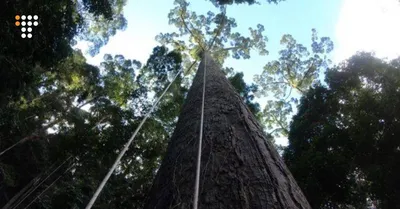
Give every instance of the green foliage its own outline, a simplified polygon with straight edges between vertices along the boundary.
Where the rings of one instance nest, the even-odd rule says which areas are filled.
[[[400,169],[399,165],[400,145],[398,138],[400,134],[400,113],[398,107],[400,103],[400,70],[399,59],[388,62],[378,59],[367,53],[359,53],[335,68],[329,69],[326,74],[327,88],[319,84],[313,87],[301,100],[298,113],[293,119],[289,136],[289,146],[285,149],[284,158],[288,166],[314,208],[365,208],[367,197],[376,201],[377,208],[398,208],[400,204],[398,200],[400,190],[398,189]]]
[[[2,139],[7,138],[11,140],[1,141],[1,150],[24,137],[28,139],[1,156],[1,169],[7,177],[7,181],[1,183],[5,188],[7,195],[11,197],[41,172],[49,168],[52,163],[57,164],[68,156],[75,156],[72,163],[73,171],[62,174],[68,167],[64,167],[60,171],[50,177],[43,186],[26,200],[24,205],[60,175],[64,175],[61,181],[52,187],[50,192],[45,193],[34,205],[38,208],[59,208],[84,207],[115,158],[116,154],[131,135],[149,109],[152,102],[148,95],[169,83],[168,73],[174,74],[181,69],[181,58],[179,54],[162,47],[157,47],[144,68],[138,61],[125,59],[122,55],[106,55],[99,68],[87,65],[80,52],[75,52],[57,65],[58,73],[49,72],[42,75],[40,82],[38,96],[32,99],[22,98],[19,102],[9,103],[7,111],[2,113],[6,120],[18,117],[19,121],[14,123],[3,121],[0,127],[2,131]],[[187,90],[178,87],[182,84],[178,81],[160,105],[159,110],[146,122],[132,147],[124,158],[99,201],[98,208],[110,208],[110,200],[114,207],[140,207],[148,190],[171,132],[183,101],[183,96]],[[45,130],[52,127],[56,129],[55,133],[50,133]],[[162,75],[167,75],[167,79],[156,79]],[[9,178],[10,172],[15,173],[14,178]],[[127,191],[131,192],[131,196],[123,195]],[[143,81],[153,80],[154,85]],[[36,141],[27,140],[35,137]],[[22,175],[28,171],[30,175]]]
[[[326,54],[332,51],[333,47],[333,42],[327,37],[318,38],[317,33],[313,28],[312,35],[311,53],[306,47],[299,43],[290,35],[284,35],[281,40],[281,43],[285,48],[279,52],[280,58],[266,64],[263,71],[260,75],[256,75],[254,79],[256,83],[260,86],[259,94],[266,96],[272,95],[275,100],[269,101],[267,105],[264,109],[264,114],[263,123],[276,135],[282,135],[287,136],[288,130],[288,118],[292,112],[292,105],[297,103],[296,99],[290,97],[293,90],[303,95],[309,87],[318,77],[321,70],[327,67],[330,62]]]
[[[257,50],[262,55],[268,54],[265,43],[268,39],[263,36],[264,28],[263,26],[259,24],[256,29],[249,28],[250,35],[248,37],[244,36],[237,32],[233,32],[233,30],[237,25],[235,19],[226,16],[226,7],[220,7],[218,15],[211,11],[210,11],[205,15],[199,15],[194,12],[189,10],[189,3],[184,0],[175,0],[174,4],[176,5],[170,12],[168,16],[169,20],[169,24],[173,25],[177,28],[179,32],[167,33],[162,33],[155,38],[163,45],[170,45],[174,47],[174,49],[184,52],[190,55],[192,59],[198,59],[198,53],[205,50],[210,51],[215,60],[222,64],[227,57],[231,55],[233,58],[237,59],[241,58],[248,59],[250,58],[250,51],[253,49]],[[184,59],[190,59],[190,56],[184,56]]]
[[[50,2],[42,0],[33,0],[28,2],[24,1],[2,1],[0,5],[4,10],[2,17],[7,18],[6,25],[0,29],[0,38],[2,41],[0,44],[0,68],[5,70],[0,70],[0,105],[6,104],[10,100],[18,99],[24,94],[29,94],[34,97],[35,89],[31,83],[37,83],[41,76],[46,73],[58,74],[57,69],[53,67],[59,62],[71,55],[73,51],[70,44],[78,40],[86,40],[93,44],[92,50],[97,51],[103,45],[107,43],[109,37],[115,34],[115,31],[124,28],[126,24],[122,15],[122,8],[125,2],[120,0],[116,0],[107,7],[92,7],[93,1],[85,1],[86,7],[80,5],[80,1],[63,0]],[[14,25],[13,17],[17,14],[21,14],[21,10],[26,14],[38,14],[40,23],[32,39],[26,40],[20,38],[20,32]],[[103,19],[104,14],[112,15],[111,19]],[[112,10],[112,13],[106,11]]]
[[[244,76],[242,72],[238,73],[235,74],[235,75],[228,77],[229,80],[236,90],[244,100],[244,101],[252,113],[260,120],[260,105],[256,102],[253,101],[255,97],[254,94],[258,90],[258,86],[254,84],[248,85],[247,85],[243,79],[243,75]]]
[[[98,68],[88,65],[82,54],[78,51],[74,51],[70,46],[77,40],[87,40],[99,47],[107,42],[108,38],[125,25],[118,24],[123,20],[122,9],[125,1],[110,1],[107,7],[98,5],[93,1],[52,1],[34,0],[29,2],[23,1],[2,1],[0,5],[5,12],[0,15],[5,21],[6,25],[0,29],[0,84],[0,150],[2,151],[11,146],[16,145],[0,156],[0,189],[0,205],[4,205],[9,200],[30,182],[44,179],[43,173],[49,174],[50,166],[62,162],[68,154],[83,154],[83,141],[96,139],[95,128],[104,115],[92,114],[81,108],[86,104],[90,104],[104,102],[104,97],[108,96],[104,88],[104,80]],[[21,14],[39,14],[39,25],[32,39],[26,40],[20,38],[20,31],[14,25],[14,15]],[[65,171],[65,165],[60,171],[49,177],[41,187],[24,201],[23,206]],[[38,208],[51,208],[48,201],[44,201]],[[62,205],[65,200],[61,198],[58,204],[63,206],[58,208],[68,207],[69,203]],[[67,191],[68,187],[64,188],[60,187],[54,191]],[[55,129],[55,134],[48,133],[49,128]],[[111,109],[109,105],[104,105],[103,113],[107,107]],[[20,196],[16,201],[21,200],[25,196]],[[124,77],[117,75],[122,82]],[[97,27],[97,32],[92,32]]]
[[[103,82],[103,90],[108,97],[112,102],[118,106],[125,108],[129,100],[134,92],[139,86],[135,82],[135,71],[140,70],[141,66],[140,62],[133,60],[127,60],[121,55],[117,55],[113,58],[108,54],[104,56],[105,61],[101,63],[101,69],[104,75],[102,76]]]

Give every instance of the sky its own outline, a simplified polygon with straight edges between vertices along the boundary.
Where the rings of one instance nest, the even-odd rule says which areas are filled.
[[[260,0],[261,5],[232,5],[227,7],[227,15],[235,18],[238,26],[235,31],[247,35],[249,26],[254,28],[259,23],[265,26],[265,34],[268,38],[267,47],[269,56],[260,56],[253,52],[250,60],[235,60],[230,58],[225,62],[225,66],[232,67],[237,71],[244,73],[244,78],[247,83],[252,83],[254,75],[261,73],[265,64],[278,58],[278,53],[282,48],[279,43],[283,34],[291,34],[300,43],[310,48],[311,40],[311,29],[315,27],[320,37],[328,35],[334,43],[334,49],[329,56],[334,62],[338,63],[349,57],[358,51],[374,51],[378,57],[392,59],[400,55],[400,0],[287,0],[278,4],[269,4]],[[108,44],[101,49],[99,54],[94,57],[86,56],[89,63],[95,65],[99,65],[103,58],[104,54],[123,54],[125,58],[138,60],[145,63],[154,47],[158,45],[155,39],[156,34],[174,31],[175,27],[168,25],[167,15],[173,7],[173,0],[148,1],[144,0],[129,0],[124,9],[124,14],[129,23],[126,31],[121,31],[111,38]],[[192,0],[189,9],[201,14],[214,9],[212,4],[206,0]],[[287,139],[281,137],[275,141],[283,145],[287,145]],[[265,104],[266,98],[258,98],[257,100],[261,105]],[[84,49],[84,43],[79,43],[77,47]]]

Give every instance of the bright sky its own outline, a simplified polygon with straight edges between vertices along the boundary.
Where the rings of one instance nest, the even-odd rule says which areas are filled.
[[[321,36],[329,36],[334,42],[335,48],[331,55],[331,59],[336,63],[343,60],[360,50],[373,51],[380,57],[394,58],[400,55],[400,0],[394,0],[288,0],[277,5],[264,3],[260,5],[233,5],[228,7],[228,16],[236,18],[238,26],[237,31],[246,35],[249,27],[254,27],[259,23],[263,24],[266,29],[265,33],[269,40],[267,47],[270,54],[264,57],[259,56],[254,53],[250,60],[238,60],[228,59],[224,65],[234,67],[236,71],[243,71],[246,82],[251,83],[254,75],[261,73],[264,65],[269,61],[276,59],[281,48],[279,42],[283,34],[292,34],[297,41],[309,47],[311,42],[311,29],[315,28]],[[130,59],[136,59],[145,63],[152,50],[157,44],[154,37],[161,32],[169,32],[175,29],[168,25],[167,15],[173,6],[173,0],[165,0],[154,2],[150,2],[146,0],[129,0],[124,10],[129,25],[126,30],[118,33],[110,39],[109,43],[101,49],[100,54],[93,58],[86,56],[90,64],[99,65],[105,53],[114,54],[121,54]],[[213,8],[212,4],[205,0],[193,0],[190,9],[200,13],[204,13]],[[287,139],[281,138],[275,141],[279,144],[287,145]],[[263,105],[266,98],[257,100]]]

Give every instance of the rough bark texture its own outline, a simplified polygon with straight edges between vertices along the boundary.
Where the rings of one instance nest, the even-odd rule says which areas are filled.
[[[206,92],[204,122],[204,130],[202,156],[199,204],[199,209],[292,209],[296,208],[309,209],[309,204],[289,171],[273,146],[267,139],[260,126],[252,114],[226,78],[218,65],[206,53]],[[199,134],[203,77],[205,64],[203,58],[184,105],[164,159],[155,179],[146,204],[145,209],[187,209],[192,208],[197,150]]]

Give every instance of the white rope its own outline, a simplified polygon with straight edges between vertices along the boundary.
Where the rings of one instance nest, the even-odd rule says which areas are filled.
[[[66,173],[72,168],[74,167],[74,164],[73,164],[68,168],[67,169],[67,170],[57,178],[45,189],[28,204],[24,209],[26,209],[32,204],[43,194],[50,188]]]
[[[6,209],[11,207],[14,203],[15,202],[19,200],[17,199],[21,199],[24,198],[27,194],[27,193],[31,192],[36,184],[45,174],[50,172],[57,164],[57,162],[54,162],[50,167],[46,169],[46,171],[41,173],[33,179],[23,188],[8,201],[7,204],[2,207],[2,209]],[[26,190],[28,191],[25,191]]]
[[[93,205],[102,190],[110,177],[116,168],[121,159],[127,150],[141,128],[144,123],[148,118],[159,102],[164,95],[176,79],[178,76],[183,70],[183,67],[176,75],[160,96],[153,105],[151,109],[146,115],[144,119],[141,122],[129,140],[125,145],[122,151],[120,152],[111,168],[100,184],[95,193],[88,204],[87,205],[85,209],[90,209]]]
[[[199,190],[200,176],[201,155],[202,149],[203,126],[204,120],[204,107],[205,99],[206,79],[206,69],[207,65],[205,52],[203,52],[204,59],[204,63],[203,82],[202,98],[201,115],[200,128],[199,139],[198,154],[197,158],[197,162],[196,175],[194,192],[193,209],[197,209],[198,207]]]
[[[4,154],[8,151],[12,149],[13,148],[26,140],[26,138],[24,138],[15,143],[11,146],[7,148],[0,153],[0,156]]]
[[[17,205],[13,207],[12,208],[14,209],[18,207],[29,195],[33,192],[42,184],[54,173],[63,165],[71,158],[73,157],[71,156],[69,157],[61,164],[55,169],[43,180],[32,190],[28,193],[25,196],[21,201],[19,201]]]

